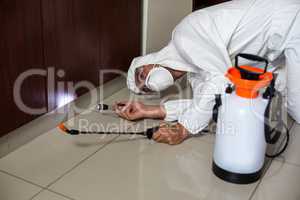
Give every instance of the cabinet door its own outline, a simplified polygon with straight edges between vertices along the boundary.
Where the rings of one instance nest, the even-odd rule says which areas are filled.
[[[61,85],[65,86],[70,83],[76,84],[81,81],[88,81],[96,87],[101,83],[112,79],[115,75],[107,75],[103,80],[99,80],[99,71],[106,69],[119,69],[126,72],[132,59],[140,54],[141,6],[140,0],[112,0],[108,1],[102,0],[16,0],[0,0],[0,77],[1,81],[0,88],[2,93],[0,101],[2,109],[2,121],[0,129],[0,136],[28,122],[39,115],[25,113],[19,109],[14,100],[13,91],[15,81],[19,75],[28,70],[35,68],[50,72],[54,69],[54,73],[47,74],[54,76],[54,81],[46,81],[49,77],[35,75],[26,79],[22,85],[21,97],[24,103],[31,108],[48,108],[53,109],[59,105],[61,98],[68,101],[74,94],[69,94]],[[79,90],[78,95],[83,94],[87,90]],[[58,73],[60,68],[66,74]]]
[[[13,90],[14,84],[18,76],[23,72],[29,69],[36,68],[43,69],[43,47],[42,43],[41,18],[40,0],[28,0],[24,1],[20,0],[0,0],[0,71],[0,75],[1,85],[0,83],[1,95],[0,101],[1,107],[1,117],[0,136],[28,122],[37,116],[29,113],[25,113],[18,108],[13,97]],[[31,76],[26,79],[22,85],[21,97],[25,104],[33,108],[38,108],[46,106],[47,102],[46,101],[45,84],[46,78],[42,76]]]
[[[197,10],[202,8],[211,6],[221,3],[228,1],[230,0],[193,0],[193,10]]]
[[[120,69],[126,72],[132,58],[139,55],[140,51],[140,0],[87,0],[42,0],[43,4],[43,18],[44,30],[45,52],[45,62],[46,66],[54,66],[56,70],[61,69],[65,71],[65,76],[62,78],[55,77],[60,81],[77,83],[80,81],[89,81],[95,86],[99,86],[99,71],[105,69]],[[63,96],[75,96],[69,91],[55,91],[49,94],[48,99],[53,108],[60,104],[59,99]],[[76,95],[82,95],[87,90],[78,90]],[[113,74],[105,77],[104,82],[113,78]]]

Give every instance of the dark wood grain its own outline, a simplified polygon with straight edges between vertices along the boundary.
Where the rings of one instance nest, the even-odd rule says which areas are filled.
[[[88,81],[97,87],[99,84],[99,71],[105,69],[118,69],[127,70],[132,58],[140,54],[140,0],[133,0],[129,1],[123,0],[102,1],[96,0],[43,0],[43,15],[45,50],[45,62],[46,66],[55,66],[56,69],[62,69],[66,72],[66,76],[59,81],[70,81],[75,84],[81,81]],[[49,101],[53,108],[57,106],[57,92],[49,95]],[[107,75],[102,82],[112,79],[114,75]],[[78,90],[77,95],[83,94],[87,90]]]
[[[13,86],[15,81],[20,74],[25,71],[32,68],[38,68],[43,69],[43,57],[42,52],[43,46],[42,44],[40,0],[28,0],[24,1],[18,0],[0,0],[0,61],[1,96],[0,100],[2,109],[1,116],[0,136],[26,123],[36,117],[25,113],[19,110],[14,101],[13,96]],[[32,76],[26,80],[22,88],[22,96],[24,103],[31,107],[38,108],[46,105],[45,82],[45,77]]]
[[[0,136],[28,122],[38,116],[24,113],[17,108],[13,98],[13,86],[16,79],[21,73],[31,68],[46,69],[53,67],[56,73],[59,69],[65,70],[65,76],[60,78],[56,75],[54,83],[47,83],[46,77],[33,76],[26,80],[22,88],[22,96],[26,104],[34,108],[49,106],[49,111],[57,107],[59,96],[69,94],[64,88],[61,92],[57,86],[59,82],[65,86],[71,83],[75,84],[81,81],[88,81],[95,86],[112,79],[116,75],[110,74],[105,76],[104,80],[99,80],[99,71],[106,69],[119,69],[126,72],[132,59],[140,54],[141,28],[141,0],[109,0],[25,0],[0,0],[0,76],[1,82],[0,87],[2,94],[0,100],[2,111]],[[78,90],[75,95],[79,96],[88,90]],[[48,88],[52,84],[56,87],[48,93]]]

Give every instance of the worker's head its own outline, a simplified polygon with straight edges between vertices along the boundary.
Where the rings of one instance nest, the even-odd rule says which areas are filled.
[[[150,65],[145,65],[140,67],[136,69],[135,74],[135,83],[138,88],[142,91],[146,92],[150,92],[153,91],[158,92],[166,89],[174,84],[174,78],[171,70],[165,67],[159,65],[149,64]]]
[[[187,72],[198,72],[198,68],[196,68],[183,60],[180,56],[173,52],[174,50],[172,46],[161,49],[161,51],[143,56],[137,57],[132,61],[127,74],[127,85],[130,90],[137,94],[142,94],[146,92],[153,91],[161,91],[173,85],[175,80],[183,76]]]

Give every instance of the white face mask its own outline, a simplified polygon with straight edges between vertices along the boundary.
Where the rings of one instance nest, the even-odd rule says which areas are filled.
[[[174,79],[172,75],[168,70],[163,67],[154,67],[149,73],[146,79],[145,83],[146,87],[153,91],[157,92],[162,91],[168,88],[174,84]]]

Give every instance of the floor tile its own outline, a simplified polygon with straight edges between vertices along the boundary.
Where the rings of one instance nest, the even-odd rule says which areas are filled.
[[[54,129],[38,137],[31,142],[6,156],[0,159],[0,169],[28,180],[45,187],[46,186],[54,181],[90,155],[115,138],[118,135],[107,135],[71,136],[62,134],[60,130]],[[116,132],[125,131],[129,128],[134,125],[134,123],[121,119],[112,113],[101,113],[94,110],[88,110],[70,120],[66,124],[70,129],[74,129],[94,131],[109,131]],[[122,97],[126,96],[126,90],[122,90],[112,98]],[[109,101],[109,98],[105,100],[105,102]]]
[[[216,123],[211,122],[202,132],[197,135],[194,136],[196,137],[200,137],[203,141],[214,144],[216,135]]]
[[[193,136],[196,137],[197,137],[205,142],[207,142],[213,144],[214,144],[215,140],[215,133],[200,133],[200,134]]]
[[[44,191],[38,195],[31,200],[69,200],[69,199],[60,195],[47,191]]]
[[[8,140],[9,138],[7,134],[6,136],[2,136],[0,139],[0,158],[6,155],[9,149],[9,144]]]
[[[126,120],[122,119],[115,114],[111,112],[101,113],[102,112],[92,111],[88,111],[84,112],[80,115],[68,121],[67,125],[72,128],[87,131],[107,131],[120,132],[125,131],[129,128],[135,124],[136,123]]]
[[[300,166],[300,158],[299,154],[300,150],[300,125],[295,123],[293,127],[290,132],[291,136],[290,143],[286,151],[278,160],[283,160],[286,162]]]
[[[3,200],[27,200],[29,199],[36,194],[42,189],[38,187],[30,184],[14,177],[8,175],[1,172],[0,173],[0,199]]]
[[[263,178],[262,182],[254,195],[253,200],[284,200],[282,199],[291,200],[300,200],[300,192],[299,188],[300,182],[300,167],[294,166],[282,162],[274,161],[273,162],[265,177]]]
[[[287,124],[289,129],[291,129],[293,125],[295,122],[293,118],[289,115],[287,115]]]
[[[71,168],[85,158],[105,144],[114,138],[111,136],[105,138],[101,138],[98,136],[76,136],[74,137],[62,134],[57,128],[39,137],[15,151],[0,159],[0,169],[28,180],[40,185],[46,186],[53,181],[62,175]]]
[[[162,199],[187,200],[191,199],[230,200],[237,200],[248,199],[256,184],[241,186],[227,183],[215,177],[211,170],[211,162],[213,145],[198,138],[193,138],[186,141],[182,145],[172,146],[156,143],[143,139],[130,140],[126,137],[120,137],[119,139],[102,150],[52,186],[51,189],[76,199],[95,200],[100,198],[103,199],[124,199],[133,200]]]
[[[128,100],[130,97],[131,93],[126,87],[122,89],[111,96],[105,99],[104,102],[105,103],[111,105],[116,101],[123,100]]]

